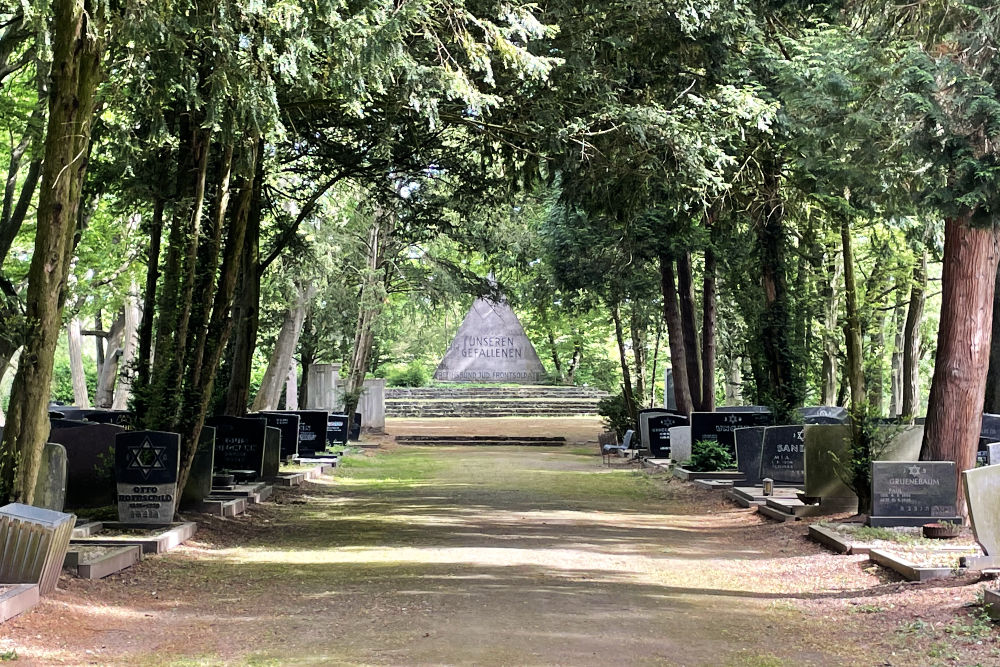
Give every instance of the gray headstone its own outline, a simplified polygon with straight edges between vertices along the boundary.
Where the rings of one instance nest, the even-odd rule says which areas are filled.
[[[262,477],[266,480],[272,480],[276,478],[279,472],[281,457],[281,443],[282,435],[280,429],[268,426],[266,429],[265,439],[264,458]]]
[[[757,486],[761,484],[761,460],[765,427],[748,427],[736,429],[734,433],[736,448],[737,467],[744,476],[744,484],[748,486]]]
[[[1000,556],[1000,466],[987,466],[964,471],[962,473],[964,488],[974,535],[987,556]]]
[[[733,436],[733,431],[738,428],[773,425],[773,415],[769,412],[764,412],[756,409],[736,410],[729,408],[724,408],[716,412],[692,412],[691,417],[691,434],[692,448],[696,450],[698,442],[715,441],[727,445],[731,454],[735,457],[735,442]],[[758,406],[745,406],[752,409]]]
[[[805,448],[803,426],[799,425],[766,427],[764,431],[760,474],[760,478],[771,478],[774,482],[794,484],[802,484],[804,480],[804,454]]]
[[[877,461],[872,463],[872,510],[869,520],[870,526],[918,526],[935,521],[962,522],[956,511],[957,485],[956,467],[954,462],[930,461]]]
[[[836,454],[842,460],[846,460],[850,445],[851,427],[846,425],[804,425],[805,456],[804,461],[804,491],[806,496],[817,498],[856,498],[854,492],[846,486],[837,474],[832,454]]]
[[[434,379],[444,381],[536,384],[547,382],[547,374],[515,313],[505,301],[495,302],[481,298],[474,302],[434,374]]]
[[[114,450],[116,437],[125,431],[122,427],[106,424],[93,424],[81,422],[77,426],[68,428],[53,428],[50,433],[48,441],[64,445],[67,457],[67,481],[66,506],[70,508],[83,508],[100,507],[113,504],[115,495],[114,462]]]
[[[16,503],[0,507],[0,544],[7,548],[0,549],[0,584],[38,583],[40,594],[48,594],[56,588],[76,519],[74,515]]]
[[[677,407],[672,368],[671,366],[667,366],[665,370],[664,385],[664,407],[669,410],[677,410]]]
[[[152,431],[131,431],[118,434],[115,451],[115,471],[117,486],[117,500],[119,520],[124,523],[140,525],[163,525],[172,523],[178,496],[180,434]]]
[[[993,442],[1000,441],[1000,415],[984,413],[981,426],[980,436],[988,439],[989,442]]]
[[[804,424],[846,424],[849,420],[849,416],[846,408],[838,406],[811,406],[798,409],[799,413],[802,418]]]
[[[212,492],[212,482],[214,466],[215,430],[212,426],[203,426],[198,447],[195,453],[186,483],[181,496],[181,507],[200,510],[202,503]]]
[[[990,443],[987,445],[988,451],[988,465],[995,465],[1000,464],[1000,441],[995,443]]]
[[[670,427],[671,459],[677,463],[681,463],[691,458],[692,451],[691,440],[691,426]]]
[[[64,509],[66,496],[67,474],[67,454],[63,445],[55,443],[45,443],[36,486],[36,505],[42,508],[60,512]]]

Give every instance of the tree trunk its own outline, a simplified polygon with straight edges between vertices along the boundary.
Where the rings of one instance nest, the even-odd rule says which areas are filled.
[[[107,349],[103,365],[100,367],[95,395],[95,406],[99,408],[111,408],[113,404],[115,385],[115,381],[118,375],[122,353],[122,345],[125,323],[125,315],[123,310],[112,322],[107,334]],[[102,337],[96,337],[99,341]]]
[[[30,504],[35,499],[35,486],[44,446],[49,432],[48,405],[55,349],[62,326],[62,307],[70,263],[83,182],[86,174],[88,147],[97,85],[100,75],[103,4],[82,0],[55,0],[52,4],[52,49],[53,55],[48,118],[41,182],[37,207],[37,226],[26,294],[26,342],[14,381],[0,456],[0,498]]]
[[[823,289],[824,304],[823,327],[823,351],[821,377],[821,405],[837,405],[838,371],[839,341],[841,335],[837,327],[837,322],[839,309],[840,293],[839,285],[843,274],[843,265],[840,260],[840,253],[831,248],[827,252],[828,259],[827,266],[828,285]]]
[[[1000,413],[1000,270],[996,277],[992,314],[992,331],[988,370],[984,406],[984,412],[995,414]],[[913,278],[916,280],[916,271]]]
[[[126,301],[124,309],[124,330],[122,336],[122,345],[120,359],[118,363],[119,377],[114,392],[111,407],[116,410],[123,410],[127,408],[131,395],[133,371],[136,361],[138,341],[138,330],[142,319],[139,311],[137,286],[133,283],[131,292]]]
[[[716,342],[715,338],[716,324],[716,259],[714,247],[710,245],[705,249],[704,265],[703,288],[702,364],[701,375],[702,394],[701,399],[701,411],[715,411]]]
[[[859,412],[863,409],[866,398],[862,351],[862,345],[860,317],[857,299],[857,287],[855,278],[853,248],[849,220],[845,215],[840,224],[844,268],[846,321],[844,327],[846,346],[848,384],[850,388],[851,410]]]
[[[697,332],[697,319],[694,305],[693,276],[690,251],[677,254],[677,283],[682,335],[684,344],[688,383],[694,409],[700,411],[705,411],[702,400],[701,355]]]
[[[671,366],[673,374],[675,400],[678,411],[684,414],[690,414],[694,409],[687,372],[687,363],[672,260],[667,255],[661,255],[659,262],[663,303],[663,314],[667,329]]]
[[[998,264],[998,232],[996,228],[975,228],[970,226],[971,213],[946,219],[942,282],[942,301],[936,358],[920,460],[956,461],[956,474],[975,466],[981,423],[992,323],[991,315]],[[968,516],[962,483],[958,479],[958,508],[961,516]]]
[[[283,384],[288,380],[289,369],[292,365],[294,352],[297,347],[308,305],[316,291],[312,285],[303,286],[299,285],[295,304],[287,310],[260,387],[252,406],[254,412],[277,409],[281,396]]]
[[[641,319],[641,308],[637,303],[633,302],[630,309],[630,333],[632,344],[633,357],[635,372],[634,396],[638,396],[640,400],[645,396],[646,378],[646,332]]]
[[[68,350],[74,398],[74,405],[86,409],[91,407],[83,361],[82,349],[81,325],[79,319],[73,318],[67,326]]]
[[[920,347],[920,327],[924,309],[927,278],[927,253],[925,249],[920,259],[914,267],[913,276],[904,331],[902,381],[902,414],[912,420],[916,417],[919,407],[919,373]]]
[[[164,200],[156,196],[152,215],[147,230],[150,242],[146,260],[147,268],[141,320],[138,331],[136,368],[135,373],[135,385],[141,388],[149,387],[150,373],[153,360],[152,355],[152,347],[155,313],[155,305],[157,301],[157,285],[159,278],[159,264],[163,226]],[[147,393],[143,392],[136,396],[133,407],[137,414],[145,414]]]
[[[890,372],[891,376],[890,405],[889,417],[897,417],[902,414],[902,377],[903,343],[903,329],[905,324],[906,306],[903,289],[897,289],[897,303],[892,317],[894,335],[893,340],[893,351],[891,357]]]
[[[622,385],[623,397],[625,408],[630,416],[630,420],[633,424],[637,424],[637,412],[636,405],[632,388],[632,383],[629,365],[625,345],[624,335],[619,304],[615,303],[611,308],[611,313],[615,329],[615,333],[623,379]]]
[[[311,371],[311,367],[318,359],[316,341],[313,329],[312,314],[308,313],[303,326],[304,336],[301,337],[300,350],[300,362],[302,370],[299,378],[298,395],[299,404],[306,408],[309,404],[308,382]]]

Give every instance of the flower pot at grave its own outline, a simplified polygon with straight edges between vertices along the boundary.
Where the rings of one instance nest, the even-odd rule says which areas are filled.
[[[935,522],[933,523],[924,524],[922,528],[923,536],[927,538],[945,539],[959,537],[961,530],[961,526],[957,524],[943,523]]]

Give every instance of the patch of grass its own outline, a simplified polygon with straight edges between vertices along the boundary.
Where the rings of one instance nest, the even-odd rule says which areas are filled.
[[[897,630],[898,633],[904,635],[911,635],[928,634],[934,631],[933,625],[921,619],[915,619],[915,620],[907,623],[903,623]]]
[[[851,609],[852,613],[868,614],[879,613],[886,611],[886,608],[873,604],[860,604],[855,606]]]
[[[745,649],[736,657],[726,664],[730,667],[784,667],[787,663],[773,654],[767,654],[747,653]]]
[[[0,651],[0,661],[18,661],[18,655],[16,649],[10,649],[6,650]]]
[[[571,448],[567,448],[562,451],[569,454],[583,456],[597,456],[598,454],[595,447],[575,447]]]
[[[927,655],[932,658],[938,658],[950,661],[957,660],[959,656],[957,652],[947,641],[938,641],[931,644],[927,651]]]
[[[916,542],[919,538],[912,534],[895,531],[888,528],[863,526],[849,532],[853,537],[861,541],[870,541],[879,540],[907,544]]]

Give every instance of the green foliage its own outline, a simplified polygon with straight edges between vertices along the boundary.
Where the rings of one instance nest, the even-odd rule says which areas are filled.
[[[72,375],[68,357],[57,357],[53,370],[53,378],[51,388],[51,400],[68,405],[73,405],[75,400],[72,382]],[[85,355],[83,361],[89,396],[93,399],[96,390],[97,380],[97,372],[96,363],[93,358]]]
[[[386,385],[392,387],[421,387],[426,385],[429,379],[429,374],[425,366],[417,362],[412,362],[404,367],[395,369],[388,372],[386,376]]]
[[[725,445],[716,441],[698,441],[692,445],[692,455],[690,459],[682,464],[685,468],[697,472],[713,472],[733,468],[735,464],[732,454]]]
[[[851,428],[851,436],[845,456],[841,457],[831,451],[835,473],[859,498],[859,513],[866,514],[871,511],[871,462],[883,459],[895,438],[906,426],[901,423],[887,423],[870,404],[865,403],[860,410],[850,410]]]
[[[604,424],[607,429],[613,430],[618,436],[620,442],[628,430],[637,430],[637,425],[633,422],[623,396],[620,392],[600,399],[597,410],[604,419]]]

